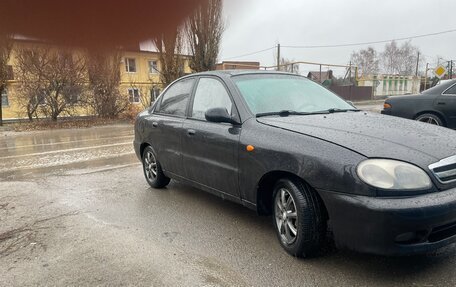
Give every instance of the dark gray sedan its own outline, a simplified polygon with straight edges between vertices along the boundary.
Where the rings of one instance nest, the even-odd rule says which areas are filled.
[[[252,209],[263,215],[273,215],[273,224],[280,243],[287,252],[295,256],[308,256],[317,254],[330,234],[338,247],[371,253],[395,255],[425,252],[456,242],[456,131],[412,121],[359,111],[328,90],[306,78],[291,74],[272,72],[244,72],[224,71],[193,74],[177,80],[166,89],[153,106],[139,115],[136,121],[134,146],[137,156],[141,159],[146,180],[153,188],[164,188],[171,178],[199,188]]]
[[[419,121],[450,128],[456,129],[456,80],[450,80],[427,90],[418,95],[395,96],[387,99],[384,104],[383,114],[391,115]]]

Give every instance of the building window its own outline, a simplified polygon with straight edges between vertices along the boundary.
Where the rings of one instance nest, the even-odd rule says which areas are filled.
[[[408,91],[407,83],[407,79],[405,79],[404,82],[404,91]]]
[[[155,102],[155,101],[158,97],[160,94],[160,89],[156,87],[155,87],[151,89],[150,90],[150,95],[151,103]]]
[[[4,89],[1,94],[1,101],[2,107],[7,107],[9,106],[9,102],[7,90],[5,89]]]
[[[135,73],[137,71],[136,68],[136,60],[133,58],[125,58],[125,60],[126,72],[133,73]]]
[[[140,101],[140,97],[139,90],[136,88],[130,88],[129,90],[128,88],[129,97],[129,101],[132,103],[139,103]]]
[[[157,61],[153,60],[149,60],[149,73],[154,74],[158,73],[158,65]]]

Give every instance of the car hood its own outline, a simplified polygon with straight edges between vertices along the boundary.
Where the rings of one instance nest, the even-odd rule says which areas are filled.
[[[425,168],[430,164],[456,154],[456,131],[428,124],[400,118],[365,112],[347,112],[319,115],[311,115],[280,117],[262,117],[256,119],[260,123],[324,140],[346,148],[370,158],[391,158],[413,163]]]

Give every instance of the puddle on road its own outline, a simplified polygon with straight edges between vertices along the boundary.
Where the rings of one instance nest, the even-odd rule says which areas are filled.
[[[133,128],[130,124],[121,126],[99,127],[86,129],[64,130],[54,130],[24,133],[16,133],[0,134],[0,180],[34,176],[48,174],[61,174],[76,169],[83,170],[83,172],[98,172],[95,170],[111,169],[122,166],[138,163],[133,147]]]

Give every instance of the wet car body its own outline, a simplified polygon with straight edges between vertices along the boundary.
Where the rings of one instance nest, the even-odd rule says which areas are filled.
[[[444,126],[449,128],[456,129],[456,80],[450,80],[425,91],[418,95],[393,96],[388,98],[385,102],[385,108],[380,112],[383,114],[396,116],[414,120],[418,120],[425,121]],[[437,117],[437,121],[436,123],[432,117],[432,115]]]
[[[174,117],[156,113],[161,101],[139,115],[136,122],[134,147],[139,158],[143,160],[144,150],[150,146],[163,168],[163,173],[167,176],[241,204],[264,215],[274,213],[272,188],[277,181],[284,178],[290,178],[306,183],[317,195],[316,200],[321,201],[321,219],[326,222],[321,225],[331,231],[338,247],[376,254],[395,255],[425,252],[456,242],[456,174],[453,181],[453,172],[456,168],[456,132],[422,123],[358,111],[337,113],[331,112],[302,115],[282,115],[259,117],[252,113],[233,81],[237,77],[274,74],[292,77],[298,76],[278,73],[229,71],[196,74],[186,77],[196,79],[190,91],[190,100],[185,115]],[[358,165],[368,159],[392,159],[411,164],[423,170],[433,183],[429,188],[409,191],[389,190],[374,187],[361,180],[357,172]],[[189,113],[197,84],[200,78],[212,78],[223,83],[229,93],[235,109],[233,116],[235,123],[219,123],[190,119]],[[442,182],[438,176],[443,168],[451,178]],[[247,150],[248,145],[254,147],[252,151]],[[439,148],[434,148],[437,141]]]

